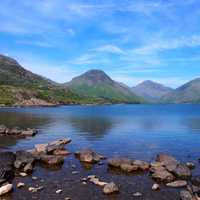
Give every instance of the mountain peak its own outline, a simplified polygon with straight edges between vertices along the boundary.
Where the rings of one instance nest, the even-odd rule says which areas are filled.
[[[79,76],[71,80],[73,81],[78,79],[81,80],[88,81],[88,83],[93,84],[94,84],[94,85],[99,83],[102,82],[112,84],[113,82],[113,81],[104,71],[96,69],[92,69]]]
[[[136,94],[145,98],[149,100],[155,100],[160,98],[168,93],[172,91],[172,89],[161,84],[150,80],[146,80],[136,86],[132,88],[132,91]]]

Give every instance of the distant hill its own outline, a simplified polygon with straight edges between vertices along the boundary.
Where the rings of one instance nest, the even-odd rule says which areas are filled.
[[[159,101],[160,98],[168,93],[173,91],[173,89],[165,86],[161,84],[148,80],[141,83],[136,86],[131,88],[133,92],[137,95],[142,97],[149,101]]]
[[[80,97],[72,92],[67,88],[63,88],[54,82],[43,77],[35,74],[25,69],[15,60],[9,57],[0,54],[0,106],[15,105],[49,105],[71,103],[79,103],[85,99]]]
[[[142,98],[140,98],[134,94],[133,94],[131,90],[125,86],[113,80],[104,72],[100,70],[90,70],[85,73],[79,76],[74,78],[69,82],[64,85],[68,87],[74,92],[74,93],[88,97],[90,97],[109,100],[112,102],[116,102],[135,103],[139,103],[143,101]]]
[[[163,97],[162,98],[161,100],[166,103],[170,102],[171,103],[200,103],[200,78],[197,78],[187,83],[173,91]]]

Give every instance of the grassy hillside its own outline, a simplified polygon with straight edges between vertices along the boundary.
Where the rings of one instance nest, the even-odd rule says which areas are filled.
[[[163,103],[200,103],[200,77],[189,82],[178,88],[172,92],[168,94],[161,99]]]
[[[90,70],[82,75],[75,78],[70,82],[65,85],[68,87],[75,93],[82,96],[96,98],[100,98],[105,100],[109,100],[113,102],[135,103],[139,103],[143,101],[142,98],[139,97],[130,91],[130,89],[114,81],[109,77],[102,71],[98,70]]]

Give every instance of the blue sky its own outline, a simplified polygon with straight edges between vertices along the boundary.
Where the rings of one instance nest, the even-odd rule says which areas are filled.
[[[194,0],[90,0],[1,0],[0,7],[0,53],[16,58],[24,67],[36,73],[40,74],[58,82],[64,82],[68,81],[73,77],[93,68],[103,70],[116,80],[127,84],[133,86],[142,81],[149,79],[160,82],[169,86],[176,87],[200,75],[200,0]]]

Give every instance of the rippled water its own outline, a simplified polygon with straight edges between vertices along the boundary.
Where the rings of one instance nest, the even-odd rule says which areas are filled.
[[[94,149],[109,156],[117,154],[125,155],[132,158],[138,158],[147,160],[151,160],[158,152],[166,152],[174,155],[182,160],[197,159],[200,155],[200,105],[111,105],[103,105],[99,106],[68,106],[49,108],[5,108],[0,110],[0,124],[4,124],[8,126],[33,127],[39,129],[39,134],[34,138],[27,140],[17,140],[10,138],[0,138],[0,147],[8,149],[25,149],[32,148],[35,143],[45,143],[52,140],[67,137],[71,137],[73,142],[69,147],[73,150],[77,150],[82,148],[89,147]]]

